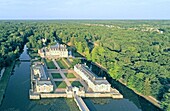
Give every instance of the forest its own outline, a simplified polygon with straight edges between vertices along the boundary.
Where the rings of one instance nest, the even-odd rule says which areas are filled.
[[[100,65],[107,70],[109,75],[114,79],[126,84],[126,86],[144,95],[148,96],[152,96],[161,102],[161,107],[166,110],[170,110],[170,21],[163,20],[161,21],[140,21],[130,20],[126,21],[116,20],[67,20],[59,20],[57,21],[0,21],[0,68],[9,66],[12,61],[19,57],[19,55],[22,51],[24,44],[27,44],[28,48],[36,54],[38,49],[44,47],[43,39],[47,39],[46,44],[47,45],[53,44],[57,42],[61,42],[66,44],[72,52],[78,52],[88,60],[96,63]]]

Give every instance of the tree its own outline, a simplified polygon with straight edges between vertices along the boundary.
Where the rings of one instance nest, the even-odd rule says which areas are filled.
[[[169,92],[164,94],[163,97],[161,105],[162,108],[167,111],[170,111],[170,90]]]
[[[108,70],[110,71],[108,71],[112,78],[119,80],[122,76],[121,72],[120,74],[119,72],[120,68],[116,62],[115,62],[111,69]]]
[[[143,94],[149,96],[151,93],[151,88],[150,84],[151,86],[149,78],[146,78],[144,84],[143,88],[144,86],[143,93]]]
[[[77,44],[76,42],[77,48],[77,49],[81,54],[83,51],[83,49],[82,44],[83,43],[79,42]]]
[[[90,51],[88,47],[85,47],[85,52],[84,50],[87,60],[91,60],[91,58]]]

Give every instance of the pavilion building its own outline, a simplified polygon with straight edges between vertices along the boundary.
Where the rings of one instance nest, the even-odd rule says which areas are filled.
[[[69,56],[68,54],[68,50],[66,46],[66,45],[61,44],[57,43],[58,44],[48,47],[50,48],[46,47],[42,48],[43,49],[38,50],[39,55],[43,58],[54,59],[61,58],[65,58]]]
[[[31,73],[31,78],[33,85],[33,89],[34,91],[39,93],[46,92],[52,92],[53,90],[53,85],[46,70],[45,71],[45,67],[42,63],[38,62],[35,62],[33,66],[32,64],[31,71],[32,75]]]
[[[88,87],[92,89],[94,93],[95,92],[110,92],[111,90],[111,84],[107,81],[105,77],[99,77],[91,71],[90,70],[85,64],[78,64],[74,66],[74,71],[78,74],[79,74],[80,77],[85,80],[85,81],[88,85]]]

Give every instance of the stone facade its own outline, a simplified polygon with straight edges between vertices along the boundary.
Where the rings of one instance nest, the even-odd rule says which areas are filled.
[[[34,66],[33,64],[31,68],[32,78],[31,76],[32,80],[32,83],[33,87],[32,87],[34,92],[42,93],[43,92],[52,92],[53,90],[53,85],[50,79],[49,79],[47,71],[46,72],[45,67],[42,63],[36,62],[35,61]]]
[[[78,95],[82,97],[85,97],[85,89],[83,87],[77,88],[79,87],[67,87],[66,90],[67,98],[71,98],[75,96],[76,95]]]
[[[81,78],[85,80],[89,87],[90,88],[95,92],[110,92],[111,90],[111,84],[107,81],[105,77],[104,78],[100,77],[99,77],[96,75],[91,71],[89,69],[86,65],[82,64],[78,64],[74,66],[74,71],[78,74],[79,74]]]
[[[55,59],[64,57],[65,58],[69,56],[68,53],[68,51],[66,45],[59,44],[57,43],[56,45],[52,46],[48,47],[50,48],[46,47],[39,50],[38,51],[39,54],[42,58]]]
[[[53,86],[51,82],[52,81],[38,81],[36,85],[36,91],[39,92],[52,92],[53,90]]]

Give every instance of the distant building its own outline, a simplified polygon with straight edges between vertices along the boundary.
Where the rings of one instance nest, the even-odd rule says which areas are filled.
[[[33,89],[34,91],[39,93],[42,92],[52,92],[53,90],[53,85],[48,75],[47,71],[46,71],[44,66],[43,64],[39,62],[35,62],[33,66],[32,64],[31,71],[31,77],[33,84]]]
[[[61,44],[57,43],[56,45],[52,46],[48,47],[50,48],[46,47],[39,50],[38,51],[39,54],[42,58],[55,59],[64,57],[65,58],[69,56],[68,53],[68,51],[66,45]]]
[[[91,71],[89,69],[86,65],[82,64],[78,64],[74,66],[74,71],[81,76],[81,78],[85,80],[89,87],[90,88],[95,92],[110,92],[111,90],[111,84],[107,81],[105,77],[103,77],[105,78],[99,77],[96,75]]]

